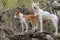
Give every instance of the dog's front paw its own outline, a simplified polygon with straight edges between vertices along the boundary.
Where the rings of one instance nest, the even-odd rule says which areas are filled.
[[[24,32],[29,32],[27,30]]]
[[[58,35],[56,32],[54,35]]]
[[[24,34],[24,32],[19,33],[22,34]]]

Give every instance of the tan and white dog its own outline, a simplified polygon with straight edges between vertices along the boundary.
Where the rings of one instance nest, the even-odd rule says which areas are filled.
[[[43,10],[39,8],[39,2],[37,3],[33,3],[32,5],[32,9],[35,15],[38,14],[39,14],[38,17],[38,18],[40,21],[40,25],[41,29],[40,27],[40,32],[43,32],[43,20],[51,20],[54,26],[56,31],[55,32],[56,35],[58,32],[58,17],[56,15],[52,14],[48,13],[50,12],[44,11]],[[48,8],[47,7],[47,9],[48,9]]]
[[[16,11],[15,15],[14,13],[14,18],[18,18],[19,19],[22,26],[22,32],[20,33],[23,33],[26,26],[26,31],[25,32],[29,31],[28,30],[28,24],[26,22],[24,16],[23,18],[23,14],[18,11]]]
[[[18,11],[16,11],[14,15],[14,18],[19,18],[20,20],[21,25],[22,24],[22,30],[23,32],[25,27],[23,25],[24,23],[26,26],[26,33],[28,30],[28,24],[26,23],[32,22],[33,26],[32,24],[33,28],[32,27],[33,31],[36,31],[34,30],[38,28],[38,20],[37,16],[39,15],[34,16],[36,15],[30,15],[32,14],[28,15],[24,15]]]

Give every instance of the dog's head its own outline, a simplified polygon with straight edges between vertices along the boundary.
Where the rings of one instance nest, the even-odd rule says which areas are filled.
[[[14,18],[18,18],[19,16],[19,12],[17,10],[14,15]]]
[[[22,18],[23,16],[24,15],[20,12],[18,11],[16,11],[14,15],[14,18]]]
[[[35,3],[33,1],[32,5],[32,9],[37,10],[39,7],[39,2]]]

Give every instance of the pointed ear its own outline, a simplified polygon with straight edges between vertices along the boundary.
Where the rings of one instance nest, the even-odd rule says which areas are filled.
[[[39,2],[35,3],[38,5],[39,5]]]
[[[19,16],[19,12],[17,10],[15,14],[17,16]]]
[[[34,5],[34,2],[33,3]]]
[[[34,4],[35,4],[34,0],[33,3]]]
[[[19,16],[19,11],[17,11],[17,12]]]

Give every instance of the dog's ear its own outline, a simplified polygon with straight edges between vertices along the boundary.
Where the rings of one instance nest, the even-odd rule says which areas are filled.
[[[31,3],[34,4],[34,3],[35,2]]]
[[[33,3],[34,4],[35,4],[34,0]]]
[[[39,2],[35,3],[38,5],[39,5]]]
[[[16,11],[15,15],[18,16],[19,16],[19,11]]]

